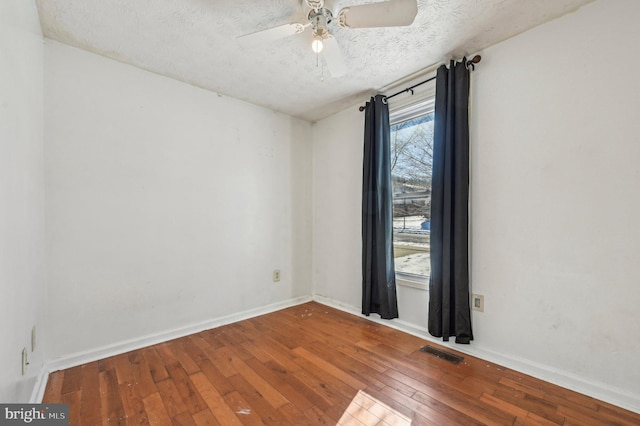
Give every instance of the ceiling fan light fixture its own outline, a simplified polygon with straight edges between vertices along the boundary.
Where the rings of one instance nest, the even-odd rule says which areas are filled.
[[[316,54],[320,53],[323,50],[324,46],[324,45],[321,39],[315,39],[312,43],[312,49]]]

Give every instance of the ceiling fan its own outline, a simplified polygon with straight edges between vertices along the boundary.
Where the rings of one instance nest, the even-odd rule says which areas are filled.
[[[346,74],[347,68],[335,37],[331,34],[332,30],[332,23],[336,17],[338,24],[341,28],[363,28],[407,26],[412,24],[417,14],[417,0],[390,0],[347,7],[341,9],[334,15],[330,7],[326,7],[324,0],[302,0],[310,10],[307,16],[308,22],[301,23],[295,22],[248,34],[238,37],[240,42],[267,42],[302,33],[309,27],[313,28],[313,37],[312,50],[317,54],[322,52],[329,71],[334,78]]]

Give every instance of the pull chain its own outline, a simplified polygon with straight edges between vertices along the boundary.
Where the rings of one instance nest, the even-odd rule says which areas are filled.
[[[316,67],[321,67],[321,82],[324,82],[324,62],[320,63],[319,58],[319,52],[316,52]]]

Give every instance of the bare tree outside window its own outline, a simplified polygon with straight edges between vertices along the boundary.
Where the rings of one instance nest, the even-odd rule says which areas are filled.
[[[391,168],[393,191],[394,254],[397,273],[428,277],[430,273],[430,252],[429,248],[430,234],[430,210],[433,146],[433,113],[429,113],[391,126]]]

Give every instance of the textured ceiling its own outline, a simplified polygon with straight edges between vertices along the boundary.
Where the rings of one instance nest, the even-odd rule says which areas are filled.
[[[309,28],[304,33],[264,44],[243,47],[236,38],[241,35],[292,22],[305,22],[307,8],[298,0],[37,0],[43,33],[46,37],[127,63],[213,91],[247,101],[311,121],[316,121],[364,99],[373,91],[420,70],[454,57],[470,54],[576,9],[593,0],[418,0],[419,13],[411,26],[379,29],[344,29],[334,26],[332,30],[344,54],[349,73],[339,78],[332,78],[329,73],[316,65],[316,57],[310,48],[312,39]],[[371,3],[371,0],[335,0],[326,4],[335,11],[343,7]]]

